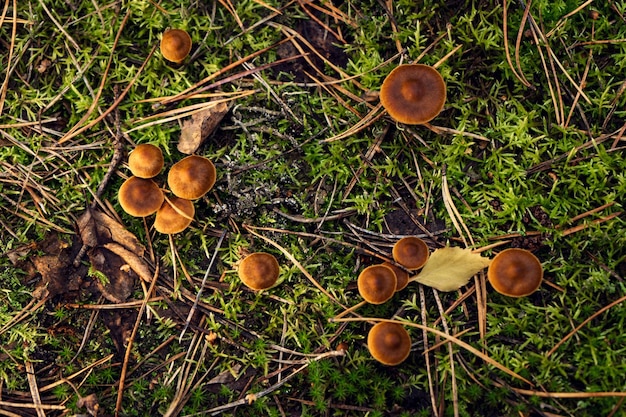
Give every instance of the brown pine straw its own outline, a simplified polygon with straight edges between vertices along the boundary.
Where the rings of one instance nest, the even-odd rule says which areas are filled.
[[[480,358],[487,363],[495,367],[505,373],[531,386],[534,386],[534,384],[490,357],[488,355],[481,352],[467,343],[462,341],[456,337],[436,329],[416,323],[408,322],[399,320],[375,318],[373,317],[365,317],[361,318],[343,318],[332,321],[335,322],[361,322],[365,321],[370,322],[384,322],[400,324],[405,326],[412,327],[427,331],[447,340],[449,342],[453,343]]]
[[[626,295],[620,298],[605,306],[596,312],[586,319],[579,325],[558,342],[551,350],[546,353],[545,357],[547,358],[553,354],[558,348],[568,340],[575,334],[583,327],[592,320],[609,309],[617,305],[626,300]]]

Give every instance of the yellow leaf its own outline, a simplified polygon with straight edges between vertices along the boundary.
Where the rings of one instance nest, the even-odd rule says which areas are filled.
[[[490,259],[480,256],[480,254],[474,253],[469,249],[465,249],[457,247],[446,247],[434,250],[421,272],[412,278],[413,280],[441,291],[452,291],[457,289],[466,284],[470,278],[481,270],[489,265]]]

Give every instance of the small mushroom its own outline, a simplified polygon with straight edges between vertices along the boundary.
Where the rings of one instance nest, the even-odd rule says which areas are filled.
[[[238,274],[242,282],[251,289],[256,291],[270,288],[277,282],[280,270],[277,259],[271,254],[263,252],[256,252],[245,257],[240,263],[238,267]]]
[[[171,167],[168,174],[168,184],[173,194],[181,198],[192,200],[198,199],[206,194],[213,186],[216,180],[216,170],[214,164],[207,158],[195,155],[190,155],[180,160]]]
[[[182,232],[191,224],[195,211],[193,203],[189,200],[184,199],[173,196],[164,201],[163,203],[156,213],[154,224],[154,228],[159,232],[165,234],[174,234]]]
[[[370,329],[367,339],[367,346],[373,358],[386,365],[394,366],[400,364],[409,356],[411,347],[411,340],[407,331],[401,324],[388,322],[379,322]]]
[[[370,266],[364,269],[359,275],[357,282],[358,291],[365,301],[371,304],[382,304],[391,298],[395,293],[397,285],[397,280],[396,275],[391,268],[382,264]]]
[[[179,65],[190,53],[192,46],[192,41],[190,35],[185,31],[181,29],[170,29],[163,33],[160,45],[160,49],[162,54],[165,59]]]
[[[161,150],[159,147],[152,144],[140,144],[129,154],[128,161],[129,169],[134,176],[141,178],[152,178],[159,174],[164,166],[164,158]]]
[[[383,265],[387,266],[393,270],[396,276],[397,285],[396,286],[396,292],[400,291],[407,287],[409,280],[409,276],[408,272],[394,264],[389,262],[384,262]]]
[[[156,212],[162,206],[164,199],[164,195],[162,191],[156,183],[150,179],[145,179],[131,176],[122,184],[118,192],[118,200],[123,210],[131,216],[140,217],[146,217]]]
[[[429,257],[429,249],[425,242],[420,238],[412,236],[408,236],[401,239],[393,246],[392,251],[393,259],[401,265],[410,270],[415,270],[421,268],[425,264]]]
[[[521,297],[529,295],[538,289],[543,279],[543,269],[541,263],[536,256],[527,250],[518,248],[511,248],[502,251],[495,256],[488,267],[487,276],[489,281],[495,290],[500,293],[512,297]]]
[[[380,92],[380,101],[391,117],[401,123],[414,125],[427,123],[440,113],[446,101],[446,86],[442,76],[432,67],[421,64],[405,64],[397,67],[389,73],[383,82]]]

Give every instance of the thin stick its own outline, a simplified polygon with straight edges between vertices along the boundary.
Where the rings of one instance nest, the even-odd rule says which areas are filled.
[[[223,231],[221,234],[216,246],[215,250],[212,256],[209,264],[207,268],[200,287],[197,293],[196,297],[192,306],[189,312],[182,331],[179,337],[179,342],[181,342],[184,335],[189,325],[197,307],[203,290],[205,286],[211,269],[215,261],[220,248],[224,239],[226,235],[226,231]]]
[[[558,348],[568,340],[575,334],[583,327],[592,320],[604,312],[626,300],[626,296],[623,296],[602,308],[590,316],[558,342],[551,350],[546,353],[545,357],[547,358],[553,354]]]
[[[361,322],[366,321],[395,323],[428,331],[434,334],[446,339],[450,342],[453,343],[466,350],[507,374],[534,387],[534,384],[508,368],[468,344],[453,336],[439,330],[416,323],[402,321],[398,320],[365,317],[363,318],[344,318],[336,320],[336,322]]]

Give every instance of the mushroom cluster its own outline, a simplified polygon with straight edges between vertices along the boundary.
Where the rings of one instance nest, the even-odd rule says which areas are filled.
[[[157,146],[150,144],[140,144],[129,154],[128,163],[132,175],[121,186],[118,193],[118,200],[123,210],[131,216],[140,217],[146,217],[156,213],[154,227],[159,232],[165,234],[174,234],[184,231],[191,223],[195,213],[193,202],[206,194],[214,186],[216,179],[216,170],[214,164],[207,158],[195,155],[188,156],[177,162],[170,168],[167,178],[167,184],[172,194],[168,198],[167,194],[153,179],[161,172],[164,166],[164,159],[161,149]]]
[[[430,252],[426,243],[421,238],[410,236],[401,239],[396,242],[392,249],[392,255],[395,263],[387,262],[367,267],[359,274],[357,281],[357,286],[359,293],[365,301],[371,304],[382,304],[392,298],[395,292],[401,291],[408,285],[409,279],[409,271],[416,271],[424,266],[429,257]]]

